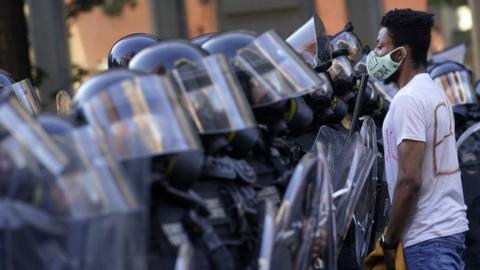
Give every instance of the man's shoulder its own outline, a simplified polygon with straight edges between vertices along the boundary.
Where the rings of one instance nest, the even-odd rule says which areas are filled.
[[[420,78],[413,81],[405,87],[401,89],[395,97],[393,102],[391,103],[398,102],[401,100],[405,101],[408,100],[413,103],[422,104],[420,105],[429,107],[429,105],[437,103],[444,100],[442,91],[436,83],[428,76],[424,76]]]

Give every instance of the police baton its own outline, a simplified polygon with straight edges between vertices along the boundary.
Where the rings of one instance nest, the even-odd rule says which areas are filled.
[[[363,103],[365,96],[365,92],[367,85],[368,79],[368,75],[366,74],[362,74],[361,79],[360,87],[358,91],[353,115],[349,131],[349,137],[353,135],[355,132],[359,130],[359,123],[360,119],[359,119],[363,110]]]

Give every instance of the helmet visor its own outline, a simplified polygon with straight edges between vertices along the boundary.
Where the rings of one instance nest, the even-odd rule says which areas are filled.
[[[125,160],[179,152],[190,150],[201,150],[201,145],[193,127],[181,107],[178,97],[173,89],[171,80],[166,77],[161,77],[154,75],[140,77],[134,80],[127,80],[109,87],[96,95],[86,102],[83,109],[88,122],[101,128],[106,134],[107,139],[111,144],[117,159]]]
[[[328,37],[325,33],[325,28],[323,23],[317,15],[315,15],[285,40],[312,68],[318,67],[321,63],[330,61],[332,57]]]
[[[0,133],[4,133],[4,135],[13,137],[20,145],[29,150],[34,157],[48,170],[52,173],[56,175],[60,174],[65,168],[70,160],[53,141],[50,137],[32,117],[20,104],[19,101],[9,92],[5,98],[0,104]]]
[[[351,32],[344,31],[332,37],[331,41],[332,51],[344,50],[348,50],[348,59],[353,62],[359,59],[362,55],[362,46],[360,40]]]
[[[100,130],[94,126],[86,126],[74,129],[71,133],[64,137],[65,146],[69,145],[73,156],[79,165],[75,166],[60,177],[60,181],[64,181],[64,189],[70,201],[69,205],[74,209],[83,204],[75,202],[78,198],[82,202],[89,202],[87,209],[78,209],[79,214],[87,214],[99,212],[104,213],[133,210],[139,207],[137,200],[138,196],[146,194],[136,194],[119,165],[115,160],[111,151],[104,139]],[[140,183],[142,179],[135,179]],[[65,149],[68,147],[61,147]]]
[[[175,69],[173,73],[182,90],[183,97],[194,122],[198,130],[202,134],[220,133],[249,128],[256,126],[255,120],[249,104],[234,74],[231,70],[224,55],[212,55],[194,63],[186,62]]]
[[[340,56],[333,59],[331,67],[328,70],[328,72],[332,81],[342,80],[346,80],[349,81],[355,76],[353,68],[347,57],[343,56]]]
[[[239,50],[235,61],[239,68],[243,70],[249,75],[251,79],[250,83],[251,87],[247,91],[247,96],[252,106],[260,106],[275,103],[283,100],[300,96],[310,93],[319,89],[323,83],[318,77],[294,51],[273,31],[269,31],[256,38],[250,45]]]
[[[450,72],[435,78],[435,81],[444,91],[452,105],[463,104],[475,104],[478,102],[471,82],[471,76],[468,71],[464,70],[465,71],[456,71]]]
[[[28,112],[33,115],[36,115],[41,112],[40,101],[36,89],[32,85],[30,79],[26,79],[11,85],[5,87],[5,90],[10,89],[12,90],[22,106]]]

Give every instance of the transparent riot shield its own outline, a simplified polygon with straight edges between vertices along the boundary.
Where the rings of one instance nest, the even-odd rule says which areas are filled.
[[[0,180],[0,211],[4,222],[0,222],[0,250],[2,259],[0,266],[7,270],[41,269],[145,269],[145,254],[142,250],[145,245],[145,228],[137,226],[142,223],[138,214],[141,209],[132,189],[122,176],[117,173],[107,174],[101,171],[112,170],[105,159],[87,153],[93,145],[86,145],[81,143],[85,138],[83,133],[74,134],[54,140],[39,127],[27,112],[23,110],[15,99],[8,98],[0,102],[0,111],[9,113],[10,119],[0,118],[0,126],[6,131],[0,145],[0,155],[2,162],[0,166],[0,174],[9,176]],[[11,121],[15,121],[21,132],[10,129]],[[48,165],[52,161],[57,165]]]
[[[33,115],[38,115],[41,111],[41,105],[39,97],[36,90],[32,85],[30,79],[26,79],[5,87],[3,90],[12,91],[24,109],[28,112]]]
[[[315,15],[310,19],[287,38],[286,41],[312,68],[317,68],[323,63],[331,61],[332,57],[330,48],[329,39],[325,32],[325,27],[322,21],[318,15]]]
[[[322,126],[317,137],[318,140],[325,144],[326,155],[332,177],[333,197],[336,210],[336,226],[340,244],[346,235],[361,193],[366,182],[374,161],[374,155],[373,150],[363,145],[360,135],[355,132],[353,136],[348,137],[343,133],[326,126]]]
[[[378,177],[378,166],[376,156],[378,152],[376,126],[374,120],[368,116],[363,119],[363,121],[360,132],[363,145],[371,149],[374,156],[374,161],[359,198],[358,202],[354,211],[353,222],[353,226],[355,238],[355,252],[358,265],[363,265],[364,259],[368,253],[373,231],[374,215],[376,196],[376,192]]]
[[[308,269],[314,265],[319,269],[336,269],[336,230],[330,176],[325,155],[321,146],[317,143],[316,150],[307,153],[296,167],[290,181],[276,217],[276,235],[273,256],[276,260],[272,264],[272,269]]]
[[[250,86],[246,91],[247,97],[252,107],[264,106],[317,91],[327,91],[328,87],[324,87],[325,82],[320,79],[315,73],[274,31],[268,31],[258,37],[248,46],[239,50],[234,61],[234,65],[249,75],[250,79]],[[324,92],[320,94],[330,97],[332,93]]]

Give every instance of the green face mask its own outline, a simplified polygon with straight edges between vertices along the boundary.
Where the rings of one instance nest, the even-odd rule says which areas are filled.
[[[403,58],[397,63],[391,59],[391,55],[395,52],[401,49],[405,50],[405,47],[398,47],[387,54],[381,57],[376,55],[373,50],[368,54],[366,62],[367,70],[368,74],[373,77],[380,81],[384,81],[397,71],[401,64],[405,58],[406,54],[404,54]]]

